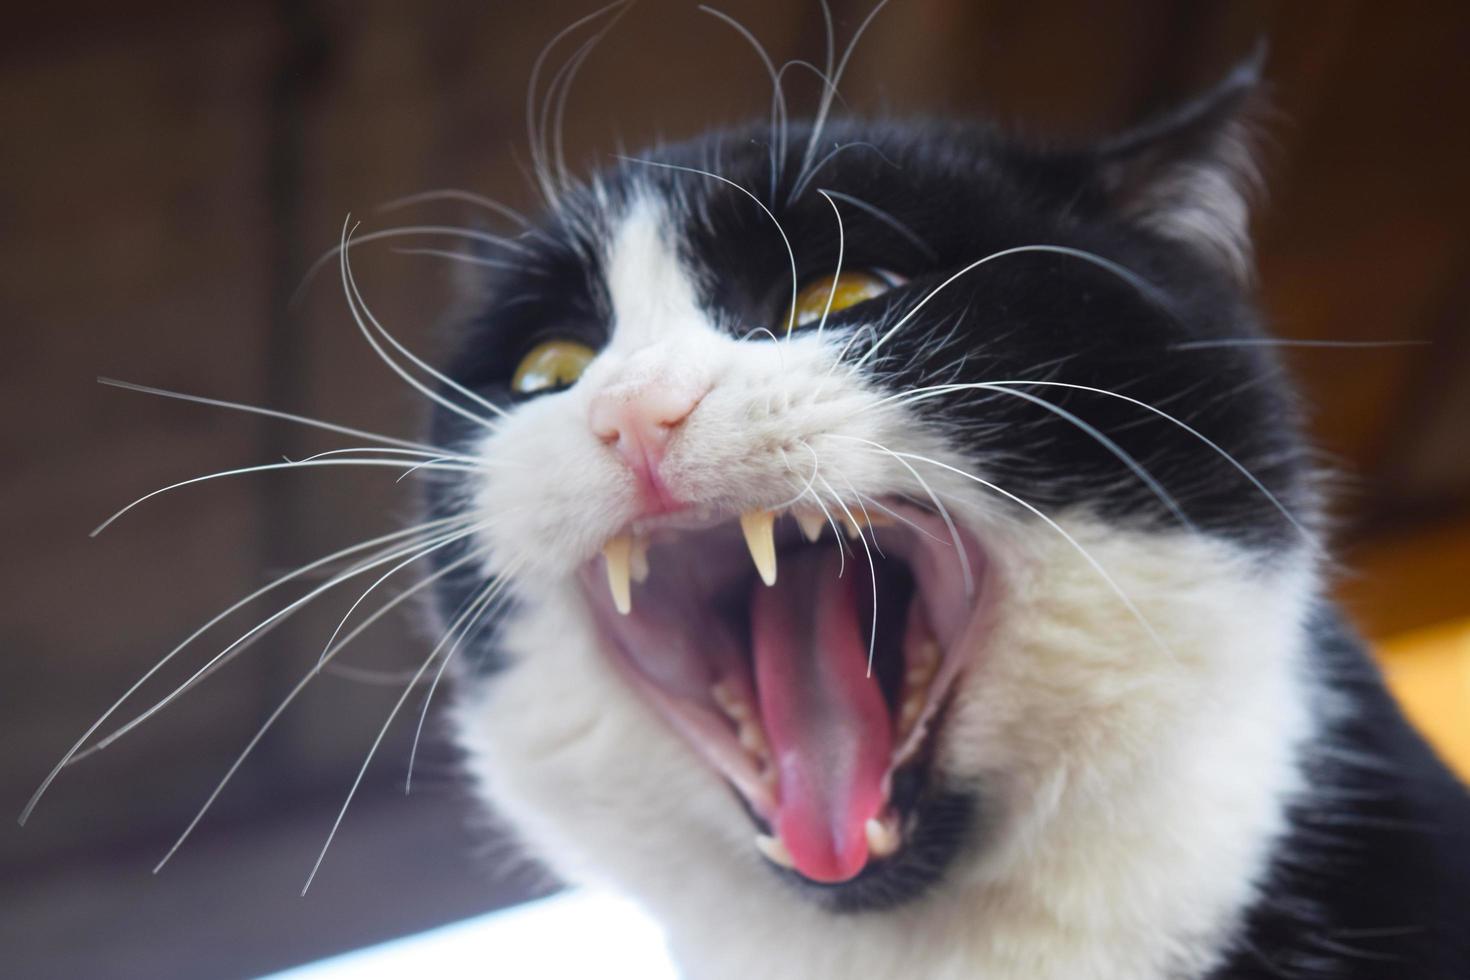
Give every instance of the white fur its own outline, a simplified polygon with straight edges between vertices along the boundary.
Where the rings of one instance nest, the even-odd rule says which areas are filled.
[[[668,479],[681,493],[722,512],[780,503],[807,486],[815,451],[824,477],[839,493],[926,495],[902,465],[840,434],[969,466],[852,373],[830,370],[836,338],[740,344],[705,321],[658,206],[643,198],[619,219],[607,259],[615,322],[611,341],[576,387],[520,407],[480,448],[487,458],[522,464],[487,474],[477,505],[495,517],[491,570],[524,563],[520,606],[502,634],[508,668],[463,692],[456,711],[462,743],[486,795],[540,857],[567,879],[613,885],[642,901],[666,927],[676,955],[692,980],[812,980],[898,977],[1099,980],[1198,976],[1218,958],[1259,878],[1297,782],[1294,749],[1310,728],[1300,681],[1301,611],[1316,584],[1308,562],[1263,568],[1229,545],[1191,534],[1123,532],[1079,512],[1051,515],[1102,565],[1165,641],[1162,650],[1071,542],[982,487],[939,469],[920,472],[986,545],[999,594],[995,626],[963,679],[939,747],[938,771],[981,792],[982,832],[931,894],[889,912],[844,916],[821,911],[772,873],[752,845],[753,827],[728,788],[616,673],[599,647],[572,572],[632,515],[630,481],[586,425],[587,400],[606,385],[693,378],[710,390],[670,447]]]

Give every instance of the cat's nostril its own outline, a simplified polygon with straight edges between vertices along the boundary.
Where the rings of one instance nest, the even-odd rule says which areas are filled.
[[[704,397],[705,391],[687,388],[648,386],[632,392],[613,390],[606,391],[594,397],[590,406],[589,421],[593,432],[603,443],[617,448],[626,455],[652,453],[660,454],[673,433],[690,415]]]

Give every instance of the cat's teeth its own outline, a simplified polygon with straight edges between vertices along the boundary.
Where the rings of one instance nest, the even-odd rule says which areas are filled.
[[[777,563],[774,539],[774,527],[775,513],[765,510],[747,512],[741,515],[740,524],[749,550],[757,570],[763,582],[768,586],[773,586],[777,578]]]
[[[871,818],[866,821],[864,829],[870,855],[880,859],[888,857],[897,852],[902,842],[900,830],[896,819],[890,815],[882,818]]]
[[[769,747],[762,730],[759,725],[751,722],[740,725],[738,731],[738,739],[741,745],[746,751],[759,760],[767,757],[769,753]]]
[[[779,838],[763,834],[758,834],[755,839],[756,846],[763,856],[773,863],[788,869],[794,868],[794,861],[787,847]]]
[[[635,535],[632,540],[630,559],[630,572],[633,581],[641,584],[647,580],[650,570],[648,555],[650,542],[645,535]]]
[[[753,717],[751,709],[747,702],[732,691],[725,681],[712,685],[711,690],[711,695],[723,712],[733,720],[738,723],[746,721]]]
[[[856,540],[862,535],[858,525],[852,517],[843,513],[842,522],[848,538]]]
[[[818,541],[825,526],[825,518],[822,513],[811,511],[799,511],[794,514],[803,535],[807,541],[814,543]]]
[[[917,721],[922,711],[924,704],[923,692],[918,690],[909,690],[905,694],[901,704],[898,725],[898,729],[901,735],[907,735]]]
[[[627,615],[631,610],[630,562],[633,543],[629,535],[623,534],[612,538],[605,544],[603,552],[609,586],[615,607],[620,614]]]

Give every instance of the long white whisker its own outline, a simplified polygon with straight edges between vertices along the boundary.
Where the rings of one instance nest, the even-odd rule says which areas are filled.
[[[937,260],[939,254],[912,230],[891,214],[864,200],[832,189],[823,189],[824,194],[860,209],[889,227],[910,242],[931,261]]]
[[[791,293],[786,335],[789,339],[795,324],[798,283],[797,269],[792,245],[782,226],[770,208],[751,192],[741,185],[718,174],[694,168],[631,157],[618,157],[624,161],[699,175],[719,181],[737,190],[756,204],[774,225],[782,240],[789,259],[791,279]]]
[[[1195,525],[1175,500],[1150,472],[1130,454],[1099,429],[1067,410],[1056,404],[1023,391],[1009,387],[988,385],[988,390],[1021,398],[1057,415],[1078,428],[1099,443],[1133,472],[1185,527],[1193,529]]]
[[[1145,630],[1160,650],[1168,656],[1173,657],[1173,653],[1133,602],[1101,564],[1068,532],[1055,521],[1030,503],[991,482],[938,460],[910,453],[897,453],[873,443],[877,449],[898,457],[926,463],[944,469],[981,485],[1021,506],[1041,520],[1066,540],[1107,584],[1131,614]]]
[[[459,640],[442,659],[425,696],[413,736],[405,779],[404,794],[410,795],[418,748],[433,698],[459,644]],[[486,624],[504,608],[504,601],[496,608],[491,607],[496,599],[508,600],[510,594],[507,587],[513,576],[519,572],[520,566],[514,565],[497,576],[498,580],[489,600],[482,607],[485,613],[477,630]],[[467,628],[461,635],[462,641],[471,634]]]
[[[343,628],[361,603],[382,584],[402,569],[410,566],[444,545],[462,539],[468,533],[458,530],[427,542],[430,546],[408,556],[390,568],[365,589],[344,613],[329,639],[324,645],[318,660],[319,664],[324,664],[328,653],[337,639]]]
[[[539,274],[539,270],[520,263],[488,258],[446,249],[424,248],[396,248],[392,250],[395,254],[427,256],[441,258],[462,264],[486,268],[520,270],[533,275]]]
[[[422,539],[408,546],[357,564],[268,616],[217,653],[166,696],[100,740],[84,752],[77,754],[74,762],[103,750],[145,722],[208,677],[218,668],[232,660],[252,642],[251,638],[269,630],[321,595],[351,578],[387,563],[395,561],[426,543]],[[420,556],[464,539],[478,530],[479,526],[470,526],[433,539],[435,545],[421,552]]]
[[[459,189],[444,188],[424,191],[399,197],[379,205],[375,210],[381,213],[399,210],[419,204],[449,200],[467,203],[492,211],[516,223],[529,232],[537,231],[534,225],[523,213],[500,202],[479,194]]]
[[[1227,461],[1253,485],[1301,535],[1315,551],[1318,547],[1315,536],[1293,516],[1289,509],[1247,468],[1225,449],[1196,429],[1169,413],[1136,398],[1106,389],[1083,385],[1062,382],[1038,380],[1001,380],[973,384],[983,384],[990,387],[1034,386],[1057,387],[1091,392],[1127,402],[1152,413],[1174,424],[1200,441]],[[942,388],[966,388],[968,384],[955,386],[935,386]],[[928,389],[919,389],[911,394],[924,394]]]
[[[478,613],[496,593],[496,587],[506,580],[496,580],[487,585],[480,600],[469,608],[449,627],[444,636],[425,659],[390,711],[368,751],[318,856],[301,890],[303,895],[308,891],[316,875],[369,766],[389,728],[416,685],[429,668],[444,645],[465,622]],[[466,633],[462,629],[445,657],[451,657]]]
[[[530,247],[513,239],[477,230],[445,225],[412,225],[374,231],[355,236],[350,244],[342,242],[328,250],[309,266],[288,302],[288,307],[295,308],[316,276],[346,248],[358,246],[375,241],[402,237],[437,236],[461,239],[500,248],[530,256],[536,254]]]
[[[402,470],[413,465],[407,461],[398,461],[383,459],[333,459],[292,461],[239,468],[202,475],[159,488],[135,500],[116,512],[91,531],[89,536],[95,537],[121,517],[139,505],[161,494],[190,485],[231,476],[278,470],[318,467],[384,467]],[[474,472],[473,468],[456,466],[451,464],[438,464],[434,469],[462,472]]]
[[[772,88],[769,156],[770,160],[771,199],[774,200],[785,151],[785,129],[788,111],[781,75],[764,47],[751,31],[729,14],[705,4],[700,4],[697,9],[720,20],[737,32],[753,50],[761,61],[769,77]]]
[[[278,719],[312,679],[322,671],[322,665],[317,664],[310,669],[258,729],[215,787],[183,832],[153,869],[154,874],[159,873],[192,833],[245,760]],[[388,602],[383,611],[401,602],[479,555],[472,552],[429,576],[413,587]],[[361,625],[366,626],[370,620]]]
[[[904,326],[936,295],[957,280],[974,270],[999,259],[1020,254],[1042,252],[1064,255],[1088,262],[1106,270],[1121,278],[1162,308],[1169,309],[1168,302],[1157,289],[1135,273],[1112,261],[1089,252],[1064,246],[1044,244],[1035,244],[1005,249],[988,255],[969,264],[953,274],[911,307],[857,362],[856,366],[861,366],[870,358],[900,329]]]
[[[872,609],[873,613],[867,664],[867,676],[871,678],[876,638],[876,630],[878,609],[876,567],[871,550],[859,524],[845,502],[836,493],[824,477],[821,482],[832,497],[836,506],[841,508],[846,518],[857,530],[858,538],[863,547],[870,566],[870,579],[872,591]]]
[[[62,770],[67,767],[83,746],[106,722],[111,716],[153,677],[196,639],[235,612],[284,584],[350,555],[407,537],[422,534],[425,530],[443,525],[459,518],[444,518],[370,539],[317,559],[277,578],[226,608],[190,634],[145,672],[89,726],[61,758],[34,792],[17,821],[23,826],[41,799]]]
[[[299,461],[309,461],[322,458],[359,453],[374,453],[387,456],[400,455],[416,457],[434,462],[446,461],[480,465],[495,465],[472,456],[412,449],[394,449],[369,446],[342,448],[320,452],[303,458]]]
[[[525,110],[528,144],[532,159],[532,165],[539,188],[548,206],[555,207],[559,199],[558,189],[553,182],[548,159],[548,149],[545,143],[544,126],[538,128],[537,96],[541,74],[548,58],[561,41],[587,24],[605,15],[611,10],[627,5],[630,0],[616,0],[576,20],[556,34],[542,49],[533,62],[528,81]],[[554,91],[554,84],[548,91]]]
[[[230,409],[288,421],[341,434],[394,446],[443,453],[444,449],[422,443],[390,437],[299,415],[267,408],[178,392],[105,377],[97,377],[98,383],[112,387],[215,407]]]
[[[806,448],[813,458],[813,470],[799,493],[785,501],[769,509],[779,514],[802,499],[811,489],[817,476],[819,464],[815,451],[805,440],[798,440],[799,444]],[[783,461],[789,471],[795,474],[795,470],[782,448],[781,452]]]
[[[835,68],[829,71],[830,83],[823,95],[809,135],[800,170],[804,174],[810,172],[815,153],[832,104],[834,95],[840,85],[841,79],[860,39],[878,14],[887,4],[888,0],[879,0],[858,27],[850,39],[847,47]]]
[[[352,271],[348,245],[352,239],[351,215],[347,215],[342,232],[343,247],[339,254],[339,264],[344,295],[351,314],[361,333],[383,362],[413,387],[438,404],[472,421],[493,431],[494,425],[487,419],[465,409],[429,388],[389,357],[362,319],[365,316],[376,332],[411,363],[437,381],[490,411],[494,415],[505,416],[504,410],[449,378],[416,356],[395,338],[374,316],[358,288]]]
[[[845,231],[840,210],[829,194],[822,190],[817,191],[832,207],[837,224],[838,236],[838,250],[836,258],[836,264],[831,287],[816,332],[816,337],[820,340],[832,307],[842,271],[845,251]]]
[[[975,582],[967,551],[960,537],[957,527],[948,510],[940,498],[912,465],[880,444],[855,437],[836,434],[828,434],[828,438],[839,438],[857,441],[879,449],[896,459],[909,473],[925,492],[938,511],[948,530],[960,564],[966,595],[972,598],[975,594]]]
[[[1241,347],[1329,348],[1354,349],[1371,349],[1403,347],[1431,346],[1433,342],[1428,340],[1341,341],[1309,339],[1271,338],[1239,338],[1229,339],[1188,341],[1170,344],[1168,349],[1177,351]]]

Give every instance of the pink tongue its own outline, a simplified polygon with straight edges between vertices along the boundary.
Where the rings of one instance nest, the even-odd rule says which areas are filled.
[[[867,677],[868,639],[859,622],[856,589],[860,579],[851,568],[839,579],[837,554],[826,550],[806,549],[781,561],[779,584],[770,588],[757,581],[752,599],[753,652],[761,714],[779,775],[775,827],[800,873],[817,882],[841,882],[860,873],[869,858],[864,824],[884,806],[883,783],[892,753],[890,715],[875,677]]]

